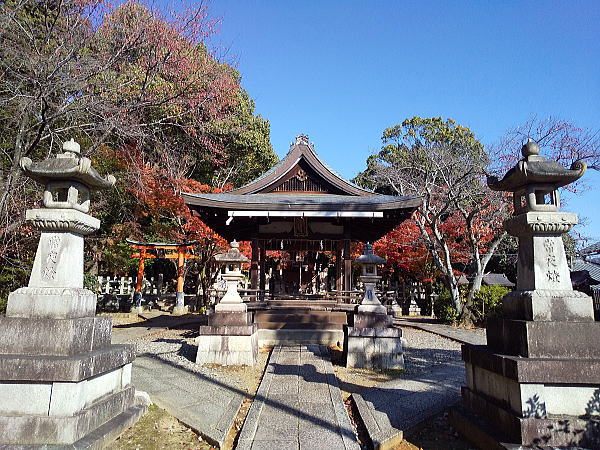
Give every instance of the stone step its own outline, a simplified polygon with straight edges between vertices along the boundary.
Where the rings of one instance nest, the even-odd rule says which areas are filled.
[[[254,321],[257,323],[270,322],[286,322],[309,323],[321,322],[338,323],[343,324],[347,323],[347,318],[346,313],[342,312],[316,311],[288,313],[290,312],[279,312],[261,311],[255,313]]]
[[[259,322],[257,324],[259,329],[269,329],[312,330],[326,330],[328,329],[343,330],[344,324],[340,323],[320,322],[313,323],[291,322]]]
[[[330,346],[337,346],[342,347],[344,342],[344,333],[342,329],[316,330],[280,329],[258,329],[258,340],[259,346],[264,347],[279,345],[291,345],[314,344],[320,344]]]
[[[311,308],[331,308],[335,307],[338,303],[334,300],[269,300],[266,304],[270,307],[297,307],[310,309]]]

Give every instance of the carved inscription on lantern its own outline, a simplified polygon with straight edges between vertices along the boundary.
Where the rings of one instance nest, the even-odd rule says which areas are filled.
[[[56,267],[58,260],[58,252],[60,245],[60,238],[58,235],[51,236],[48,241],[48,252],[46,258],[46,264],[43,271],[42,275],[44,279],[50,280],[54,280],[56,273]]]
[[[560,282],[560,273],[556,270],[558,266],[557,261],[555,245],[555,241],[547,237],[544,241],[544,247],[546,251],[546,257],[547,269],[546,274],[548,281],[557,283]]]

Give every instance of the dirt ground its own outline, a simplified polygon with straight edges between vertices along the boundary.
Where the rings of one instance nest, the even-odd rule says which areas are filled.
[[[142,322],[146,320],[136,314],[132,313],[99,313],[98,316],[108,316],[112,317],[112,325],[115,326],[132,324]]]
[[[135,426],[125,431],[109,448],[117,450],[135,450],[182,449],[207,450],[215,448],[204,441],[194,432],[165,411],[153,405],[139,421]]]
[[[461,438],[459,434],[451,427],[448,421],[448,414],[445,412],[421,423],[416,427],[404,433],[404,440],[400,445],[396,447],[396,450],[415,450],[419,449],[428,450],[469,450],[474,448]]]

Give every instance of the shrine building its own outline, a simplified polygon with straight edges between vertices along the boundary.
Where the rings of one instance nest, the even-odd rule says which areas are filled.
[[[275,166],[247,185],[224,193],[184,193],[183,198],[195,215],[216,232],[228,240],[250,241],[252,246],[250,278],[252,289],[258,289],[262,297],[268,288],[271,297],[280,296],[316,295],[333,292],[339,295],[352,289],[352,269],[350,255],[350,242],[374,242],[411,216],[422,200],[417,197],[380,195],[355,185],[339,176],[318,157],[306,135],[299,135],[287,155]],[[277,251],[278,256],[267,258],[267,251]]]

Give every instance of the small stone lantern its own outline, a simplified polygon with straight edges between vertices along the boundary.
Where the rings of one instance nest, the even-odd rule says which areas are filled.
[[[241,264],[251,261],[240,252],[238,242],[234,240],[230,244],[231,248],[225,253],[216,255],[214,259],[219,263],[224,266],[225,272],[222,276],[227,284],[227,291],[215,309],[215,313],[208,315],[208,325],[202,325],[199,329],[199,335],[196,340],[198,347],[196,363],[201,364],[207,363],[225,365],[251,365],[255,364],[258,351],[258,329],[252,318],[252,313],[247,311],[247,306],[242,300],[237,290],[238,284],[242,277]]]
[[[243,302],[237,290],[239,281],[244,277],[241,271],[242,262],[243,264],[251,261],[239,251],[239,243],[235,240],[230,243],[230,249],[225,253],[215,255],[214,259],[224,267],[225,273],[221,275],[227,284],[227,291],[216,307],[214,311],[246,311],[247,307]]]
[[[345,335],[346,367],[357,368],[382,369],[404,369],[404,363],[401,336],[403,330],[393,327],[393,318],[387,314],[387,308],[382,305],[375,293],[375,285],[381,278],[377,273],[377,265],[386,263],[385,259],[373,254],[373,246],[368,242],[364,247],[363,255],[356,259],[355,263],[361,265],[361,273],[360,280],[365,284],[365,295],[353,318],[353,326],[348,326]]]
[[[380,314],[387,314],[387,310],[381,303],[377,297],[375,290],[376,283],[382,278],[377,273],[377,264],[385,264],[386,260],[378,256],[373,253],[373,246],[369,243],[365,243],[363,254],[354,261],[361,266],[361,274],[359,278],[364,284],[365,288],[365,294],[360,306],[358,308],[358,312],[364,312]]]

